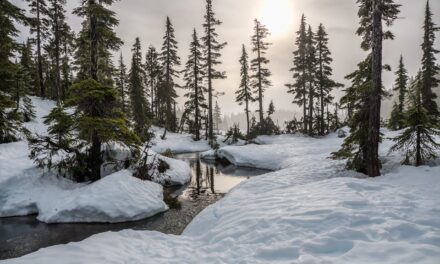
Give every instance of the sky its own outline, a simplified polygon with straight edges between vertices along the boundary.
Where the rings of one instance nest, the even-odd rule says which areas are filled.
[[[315,31],[321,22],[328,31],[330,40],[329,45],[333,58],[334,80],[348,85],[344,77],[353,71],[361,60],[365,58],[365,54],[360,48],[360,38],[355,35],[358,23],[356,0],[214,0],[214,11],[223,24],[218,27],[219,39],[228,43],[222,53],[222,64],[218,68],[227,72],[227,79],[214,81],[214,89],[225,94],[217,99],[224,113],[239,113],[245,111],[235,101],[235,93],[240,79],[239,72],[240,66],[238,62],[243,44],[251,51],[250,40],[253,30],[253,20],[257,18],[263,22],[273,34],[267,40],[272,43],[268,52],[273,86],[267,89],[265,96],[265,106],[273,99],[276,109],[296,111],[297,107],[292,104],[293,95],[287,94],[285,84],[293,82],[291,71],[295,37],[299,26],[301,15],[305,14],[308,22]],[[165,18],[169,16],[175,28],[182,65],[186,62],[193,28],[197,28],[200,37],[203,33],[202,28],[205,0],[124,0],[116,2],[111,8],[117,13],[120,24],[115,30],[120,38],[125,42],[121,50],[129,66],[130,50],[136,37],[140,37],[144,52],[150,44],[160,49],[165,28]],[[395,2],[402,5],[400,16],[391,29],[395,35],[395,40],[384,43],[384,63],[391,65],[394,73],[397,66],[400,54],[402,54],[410,74],[414,75],[420,67],[421,56],[422,28],[426,0],[396,0]],[[81,19],[71,14],[72,9],[79,4],[79,0],[68,0],[68,19],[73,30],[77,32],[80,27]],[[434,13],[434,22],[440,26],[440,0],[430,0],[431,9]],[[394,76],[392,72],[384,74],[384,84],[387,89],[392,87]],[[437,34],[436,46],[440,49],[440,34]],[[18,5],[25,6],[24,1],[12,0]],[[29,33],[23,29],[21,39]],[[178,94],[183,95],[186,91],[179,89]],[[178,101],[182,105],[185,99],[181,97]],[[335,95],[341,95],[336,90]],[[250,53],[251,58],[255,55]]]

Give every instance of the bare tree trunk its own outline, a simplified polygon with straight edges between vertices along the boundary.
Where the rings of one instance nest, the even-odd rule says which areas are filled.
[[[40,25],[41,21],[40,16],[40,2],[41,1],[37,0],[36,4],[37,20],[37,52],[38,68],[38,72],[40,91],[40,95],[43,99],[46,96],[43,75],[42,61],[41,48],[41,29]]]
[[[382,79],[382,42],[383,38],[382,23],[382,13],[381,6],[382,0],[373,0],[373,18],[372,47],[373,51],[372,64],[372,88],[369,94],[369,111],[368,134],[366,148],[367,148],[366,167],[367,175],[371,177],[380,176],[380,162],[378,153],[380,137],[380,115],[381,101]]]

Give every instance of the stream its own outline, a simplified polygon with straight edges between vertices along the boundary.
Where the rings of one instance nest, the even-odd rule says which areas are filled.
[[[170,234],[180,235],[193,218],[205,208],[219,200],[230,190],[241,182],[251,177],[266,173],[268,171],[251,168],[237,167],[232,165],[224,166],[204,161],[200,159],[199,153],[175,154],[174,158],[187,162],[192,170],[191,182],[184,186],[168,188],[172,196],[176,197],[180,203],[180,208],[173,208],[167,211],[146,219],[138,221],[113,224],[92,223],[78,224],[48,224],[38,221],[34,215],[19,217],[0,218],[0,259],[15,258],[38,250],[38,249],[54,245],[80,241],[95,234],[110,231],[119,231],[124,229],[145,230],[152,230]]]

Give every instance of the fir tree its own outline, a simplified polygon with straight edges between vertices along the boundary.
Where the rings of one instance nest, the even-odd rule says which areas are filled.
[[[267,113],[269,117],[270,116],[273,115],[275,112],[275,107],[273,101],[272,99],[269,105]]]
[[[15,111],[10,110],[16,107],[15,103],[12,98],[13,87],[16,87],[16,80],[19,67],[15,63],[11,61],[14,52],[19,51],[20,45],[13,39],[18,35],[18,30],[16,27],[16,23],[27,24],[27,19],[22,10],[8,1],[0,1],[0,68],[0,143],[4,143],[16,141],[21,128],[21,122],[20,115]]]
[[[119,95],[121,106],[122,111],[126,114],[129,107],[128,104],[128,100],[129,94],[127,84],[128,77],[127,76],[127,68],[125,64],[124,65],[124,61],[122,53],[121,53],[119,58],[117,72],[115,80],[116,85]]]
[[[432,122],[432,118],[430,118],[429,113],[424,107],[422,97],[423,77],[419,74],[414,84],[412,85],[409,97],[409,106],[406,113],[407,125],[408,126],[401,135],[397,136],[394,140],[396,143],[389,151],[398,151],[403,150],[406,155],[403,163],[408,165],[413,164],[416,166],[420,166],[437,157],[437,152],[440,148],[440,144],[436,142],[435,136],[440,136],[440,131],[434,128],[436,126]]]
[[[435,121],[439,121],[440,117],[440,113],[437,104],[435,100],[438,96],[432,90],[440,85],[440,81],[437,77],[437,75],[440,71],[440,66],[436,62],[436,56],[440,51],[435,48],[435,33],[440,30],[440,28],[435,25],[433,21],[433,15],[430,9],[429,0],[428,0],[426,4],[425,17],[424,26],[423,24],[424,34],[422,48],[423,53],[422,60],[422,80],[421,78],[422,86],[422,95],[423,107],[428,111],[428,115]]]
[[[248,55],[245,47],[243,44],[242,49],[242,53],[241,57],[239,61],[241,66],[240,73],[241,79],[239,88],[236,92],[236,102],[240,105],[245,105],[245,109],[247,126],[247,136],[249,136],[250,130],[250,119],[249,115],[250,111],[249,107],[250,103],[254,101],[254,100],[251,88],[249,72],[249,68]]]
[[[306,20],[305,15],[302,15],[300,26],[300,28],[297,33],[297,38],[295,44],[297,48],[293,53],[294,57],[293,62],[294,67],[289,70],[293,73],[293,79],[296,81],[292,84],[285,84],[288,88],[288,93],[292,93],[295,97],[293,103],[303,108],[303,132],[307,134],[307,98],[308,94],[307,87],[307,67],[308,67],[306,58],[307,54],[307,37]]]
[[[357,34],[362,37],[361,48],[370,53],[365,61],[359,64],[359,69],[347,77],[352,80],[353,85],[346,90],[346,94],[341,101],[342,105],[349,106],[353,109],[350,125],[351,135],[346,138],[340,151],[334,154],[335,157],[343,157],[348,158],[347,167],[366,174],[372,177],[380,176],[380,162],[378,154],[378,148],[380,140],[380,116],[381,98],[384,93],[382,85],[382,71],[384,67],[382,64],[382,43],[384,39],[393,39],[393,34],[389,31],[383,31],[383,21],[387,27],[391,26],[399,13],[399,5],[394,4],[393,0],[358,0],[359,8],[360,26],[357,31]]]
[[[225,42],[219,42],[218,38],[218,34],[216,31],[216,27],[222,24],[222,22],[216,18],[213,9],[212,4],[212,0],[206,0],[206,12],[204,18],[203,29],[204,27],[205,34],[202,39],[204,47],[204,52],[206,72],[206,77],[208,85],[208,124],[209,122],[208,136],[211,144],[213,144],[214,136],[213,129],[213,98],[214,94],[213,81],[217,79],[226,79],[226,73],[218,70],[215,68],[221,63],[220,59],[221,55],[221,50],[228,44]]]
[[[49,6],[47,10],[48,18],[48,24],[52,33],[48,42],[47,49],[49,54],[52,59],[53,63],[53,68],[55,79],[53,90],[57,104],[61,104],[60,103],[62,96],[61,69],[61,65],[62,63],[61,58],[63,46],[62,40],[70,33],[70,29],[68,25],[67,25],[64,6],[66,5],[66,0],[49,0]]]
[[[331,66],[332,60],[331,53],[328,47],[328,35],[326,31],[324,26],[320,24],[317,32],[315,37],[317,58],[317,70],[316,74],[318,90],[319,102],[319,127],[319,131],[320,135],[324,135],[326,126],[325,121],[325,107],[332,103],[333,97],[331,93],[333,89],[338,87],[342,87],[342,85],[332,80],[333,70]]]
[[[74,10],[74,14],[84,18],[82,28],[76,41],[76,48],[75,58],[76,70],[78,71],[77,78],[78,81],[84,80],[91,78],[105,85],[113,85],[112,77],[114,70],[111,58],[111,51],[117,51],[123,43],[116,34],[113,28],[117,26],[119,22],[114,11],[108,9],[116,0],[96,1],[98,0],[81,0],[81,6]]]
[[[307,119],[308,123],[308,131],[309,135],[314,135],[314,126],[313,128],[314,120],[314,101],[317,96],[316,91],[316,85],[317,59],[316,54],[314,34],[310,25],[307,32],[306,51],[307,73],[306,78],[307,76],[308,96],[308,115]]]
[[[160,87],[161,91],[157,93],[160,97],[160,101],[164,108],[165,117],[164,124],[166,129],[173,131],[175,131],[177,127],[176,122],[176,117],[174,113],[173,106],[175,102],[175,98],[177,98],[177,94],[175,88],[177,86],[173,78],[178,78],[179,72],[175,68],[176,66],[180,66],[180,58],[177,54],[177,41],[175,40],[174,29],[169,17],[167,17],[166,22],[166,30],[159,60],[160,60],[161,64],[162,72],[162,82]]]
[[[158,111],[159,105],[158,107],[159,102],[157,98],[157,93],[159,81],[160,69],[159,59],[159,55],[154,47],[150,46],[146,54],[145,67],[145,71],[147,75],[148,83],[150,92],[151,102],[151,110],[154,116],[158,119]]]
[[[193,126],[190,131],[194,132],[195,136],[195,140],[200,140],[200,131],[202,128],[201,119],[201,115],[202,109],[207,109],[206,101],[204,95],[207,91],[206,87],[203,86],[203,79],[204,73],[203,64],[203,56],[202,47],[198,38],[196,30],[194,29],[192,37],[192,41],[190,44],[190,54],[189,54],[184,73],[185,88],[189,91],[185,95],[189,100],[185,103],[186,113],[192,113],[194,117]]]
[[[55,107],[44,121],[49,127],[47,136],[29,136],[30,156],[41,167],[56,168],[60,174],[70,177],[79,182],[88,181],[98,181],[101,177],[101,167],[106,163],[111,162],[121,166],[126,163],[126,160],[119,161],[106,151],[102,151],[102,146],[113,141],[132,150],[132,158],[138,152],[139,138],[128,129],[127,123],[119,107],[117,91],[113,87],[104,86],[92,79],[75,84],[71,87],[64,107]],[[65,107],[74,107],[75,111],[71,113],[67,112]],[[57,156],[62,158],[52,159]]]
[[[34,84],[32,78],[32,72],[33,70],[31,65],[32,61],[30,48],[28,44],[23,44],[21,50],[20,58],[19,69],[18,73],[16,77],[16,89],[15,93],[16,109],[22,116],[24,122],[28,122],[34,118],[35,118],[35,111],[33,106],[32,101],[29,96],[30,93]]]
[[[268,48],[271,43],[266,42],[265,40],[270,34],[267,28],[263,25],[256,19],[254,21],[254,34],[252,37],[253,52],[256,53],[256,57],[251,62],[251,70],[255,73],[251,76],[252,80],[253,93],[255,94],[255,99],[259,104],[259,113],[260,123],[264,122],[264,113],[263,102],[264,92],[267,87],[271,86],[271,82],[269,78],[271,74],[270,70],[265,66],[270,62],[265,56],[267,52]]]
[[[395,74],[397,75],[395,82],[393,91],[398,92],[398,103],[394,104],[391,114],[388,127],[393,130],[398,130],[402,129],[405,125],[405,120],[404,111],[407,89],[407,85],[409,77],[408,78],[407,71],[405,68],[403,60],[403,55],[400,58],[398,69]]]
[[[30,28],[31,34],[36,33],[36,49],[37,57],[38,79],[38,83],[40,96],[44,98],[46,95],[46,91],[44,83],[42,50],[43,48],[43,40],[49,36],[49,22],[47,18],[48,14],[47,4],[46,4],[45,0],[26,0],[29,2],[30,12],[31,14],[35,15],[33,23],[30,24]]]
[[[214,119],[214,129],[216,132],[216,134],[219,134],[219,125],[221,124],[222,120],[222,116],[220,106],[219,106],[217,101],[216,101],[214,109],[213,117]]]
[[[146,139],[147,134],[148,130],[148,122],[147,118],[148,108],[148,103],[145,97],[144,88],[143,75],[144,77],[142,62],[141,46],[139,38],[136,38],[135,42],[132,49],[132,59],[131,66],[129,74],[129,82],[130,100],[132,109],[131,110],[136,132],[142,139]]]

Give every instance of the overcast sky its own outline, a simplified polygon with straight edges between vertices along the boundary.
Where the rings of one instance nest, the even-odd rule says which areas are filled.
[[[241,45],[245,44],[250,50],[250,37],[252,33],[254,17],[262,20],[273,33],[268,40],[273,43],[268,54],[272,76],[273,86],[266,91],[265,98],[266,105],[272,98],[278,109],[295,109],[291,103],[292,95],[287,94],[284,84],[291,82],[292,52],[294,48],[295,32],[298,30],[301,14],[305,14],[314,30],[322,22],[327,29],[330,39],[330,46],[334,60],[333,66],[336,80],[345,83],[344,76],[354,70],[358,62],[365,57],[359,46],[361,39],[354,34],[358,24],[356,0],[214,0],[214,9],[218,17],[223,23],[218,29],[220,40],[229,42],[223,52],[221,70],[226,70],[228,79],[215,81],[215,89],[226,94],[218,99],[223,111],[227,113],[244,111],[235,102],[235,91],[239,82],[239,66],[238,61],[241,51]],[[205,0],[122,0],[112,7],[121,23],[115,32],[126,42],[122,51],[129,65],[130,50],[135,38],[140,37],[144,51],[150,44],[160,48],[164,31],[165,17],[169,16],[174,25],[179,46],[179,54],[183,65],[187,58],[192,29],[195,28],[202,34],[201,24],[203,23]],[[422,27],[426,0],[396,0],[397,3],[402,4],[400,18],[391,29],[396,37],[394,41],[387,41],[384,47],[384,63],[391,64],[394,73],[400,54],[403,54],[408,70],[412,76],[420,68],[421,55]],[[71,14],[72,9],[78,4],[80,0],[68,0],[69,24],[77,32],[81,23],[80,19]],[[435,23],[440,26],[440,0],[430,0]],[[384,83],[387,88],[391,87],[394,78],[393,74],[385,73]],[[440,34],[437,34],[436,47],[440,49]],[[19,5],[24,6],[23,1],[12,0]]]

